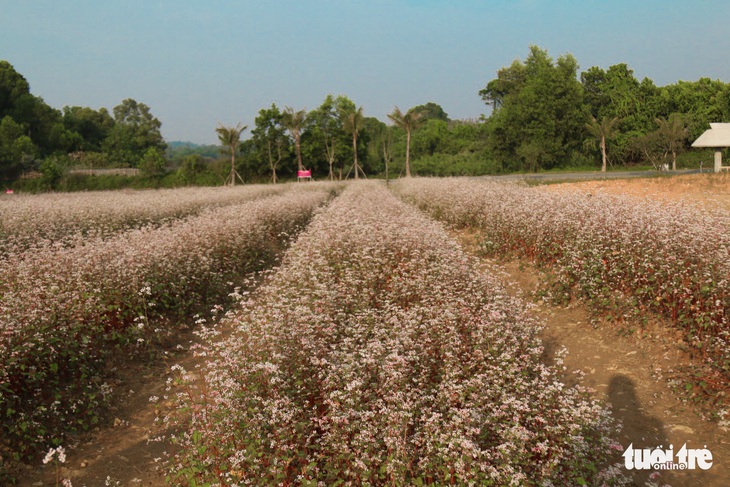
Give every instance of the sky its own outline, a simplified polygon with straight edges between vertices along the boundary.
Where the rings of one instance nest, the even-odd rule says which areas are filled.
[[[531,44],[547,50],[552,59],[570,53],[577,59],[581,71],[626,62],[639,80],[647,76],[659,86],[706,77],[730,82],[730,33],[726,24],[730,16],[730,2],[724,0],[287,0],[0,0],[0,58],[9,62],[29,81],[31,92],[59,110],[65,106],[114,107],[127,97],[146,104],[160,121],[165,139],[217,145],[216,126],[242,123],[252,127],[258,111],[272,104],[310,110],[320,105],[327,94],[348,96],[369,115],[388,123],[387,115],[397,106],[404,110],[430,101],[440,104],[452,119],[473,119],[489,112],[478,93],[503,67],[527,57]]]

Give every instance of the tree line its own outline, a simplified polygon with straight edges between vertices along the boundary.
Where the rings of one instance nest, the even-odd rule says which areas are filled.
[[[91,167],[136,167],[151,163],[165,167],[163,155],[166,145],[160,131],[161,122],[153,116],[148,106],[131,99],[125,99],[110,113],[105,107],[95,110],[87,107],[67,106],[60,110],[50,107],[42,98],[31,93],[27,80],[6,61],[0,61],[0,181],[12,181],[24,172],[41,170],[45,175],[57,173],[62,162]]]
[[[533,45],[526,59],[514,61],[509,67],[503,67],[479,94],[493,109],[491,116],[485,120],[490,150],[501,171],[552,169],[574,165],[590,165],[599,160],[604,171],[608,162],[619,165],[642,163],[658,168],[669,163],[675,168],[678,154],[682,152],[713,123],[730,119],[730,83],[705,78],[692,82],[682,81],[660,88],[649,78],[638,79],[626,64],[616,64],[605,70],[594,66],[578,75],[578,61],[571,55],[562,55],[554,62],[545,50]]]
[[[73,106],[57,110],[32,93],[26,79],[6,61],[0,61],[0,180],[9,182],[30,171],[39,171],[51,184],[61,176],[63,167],[138,167],[145,177],[168,178],[173,167],[175,184],[276,181],[294,177],[298,170],[309,169],[317,179],[383,175],[472,175],[573,168],[606,168],[636,164],[677,167],[677,159],[711,123],[730,119],[730,83],[704,78],[658,87],[650,78],[637,79],[627,64],[617,64],[605,69],[595,66],[580,73],[577,60],[568,53],[553,60],[545,49],[531,45],[527,57],[499,70],[478,94],[491,113],[476,120],[452,120],[439,104],[430,102],[403,111],[394,106],[387,123],[369,116],[346,95],[329,95],[313,110],[273,105],[260,109],[251,127],[216,127],[222,145],[215,147],[176,143],[168,147],[160,132],[161,124],[145,104],[127,98],[112,110]]]

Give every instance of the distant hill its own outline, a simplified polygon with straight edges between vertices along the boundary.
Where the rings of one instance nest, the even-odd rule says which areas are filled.
[[[167,144],[166,157],[170,160],[180,160],[187,156],[196,154],[206,158],[215,159],[221,155],[221,147],[217,145],[203,145],[185,141],[169,141]]]

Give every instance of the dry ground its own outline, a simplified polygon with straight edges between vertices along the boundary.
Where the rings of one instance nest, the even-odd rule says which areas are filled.
[[[730,173],[704,173],[669,177],[639,178],[616,180],[595,180],[545,185],[540,187],[546,191],[580,191],[588,193],[604,192],[610,194],[623,194],[660,200],[677,200],[709,208],[723,208],[730,211]]]
[[[685,442],[688,448],[702,448],[706,445],[714,455],[714,466],[708,471],[697,470],[663,475],[657,480],[675,487],[730,486],[730,433],[727,428],[718,428],[716,421],[710,419],[711,410],[678,397],[670,380],[681,380],[680,366],[683,370],[691,369],[692,363],[678,345],[665,338],[660,328],[648,329],[629,334],[606,323],[593,323],[589,311],[583,306],[559,307],[537,300],[535,312],[546,322],[542,337],[545,344],[547,358],[563,347],[569,352],[564,361],[564,379],[567,384],[578,384],[593,389],[595,397],[611,405],[613,414],[623,425],[618,439],[624,448],[631,444],[640,448],[674,445],[676,452]],[[513,291],[530,299],[538,284],[539,274],[529,266],[515,262],[501,266],[507,273]],[[648,474],[637,473],[633,478],[640,485],[647,480]]]

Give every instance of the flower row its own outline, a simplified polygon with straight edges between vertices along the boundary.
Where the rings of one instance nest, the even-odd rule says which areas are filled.
[[[312,187],[302,190],[291,189],[282,195],[268,197],[241,204],[203,210],[199,214],[161,226],[147,226],[130,230],[109,238],[88,238],[74,247],[45,247],[37,249],[30,258],[26,255],[11,255],[0,261],[0,408],[4,413],[0,423],[4,447],[22,457],[59,438],[63,432],[85,429],[95,422],[107,387],[103,384],[106,364],[118,346],[128,350],[130,345],[155,338],[156,333],[149,329],[150,319],[176,314],[181,318],[222,302],[245,274],[269,266],[286,241],[307,223],[313,212],[329,197],[329,186]]]
[[[135,191],[131,190],[99,192],[46,194],[38,195],[18,194],[0,199],[0,256],[56,242],[77,241],[90,237],[114,234],[124,230],[151,224],[160,224],[197,213],[206,208],[237,204],[285,191],[291,185],[247,185],[233,188],[228,187],[208,188],[189,188]]]
[[[651,315],[661,315],[681,330],[686,341],[707,357],[726,378],[730,378],[730,213],[722,210],[703,210],[687,204],[602,194],[548,192],[538,188],[486,181],[456,179],[452,180],[415,180],[397,184],[399,194],[436,216],[455,225],[477,227],[482,239],[482,248],[491,255],[528,258],[553,273],[552,292],[559,298],[580,297],[617,320],[645,319]]]
[[[171,478],[182,485],[410,485],[503,485],[534,484],[571,485],[616,475],[610,468],[597,473],[609,455],[611,426],[608,413],[586,395],[559,382],[555,370],[541,363],[540,325],[528,315],[524,302],[509,297],[496,278],[481,271],[439,225],[373,182],[351,186],[318,215],[287,252],[281,267],[253,295],[241,298],[241,308],[224,321],[235,330],[226,340],[211,339],[205,354],[209,359],[203,397],[190,404],[190,395],[180,395],[183,407],[192,414],[187,430],[176,439],[183,448],[171,464]],[[215,324],[205,334],[215,337],[221,324]]]

